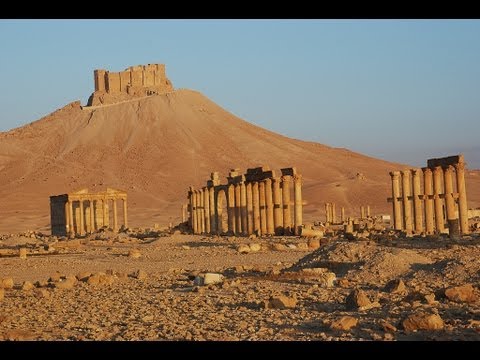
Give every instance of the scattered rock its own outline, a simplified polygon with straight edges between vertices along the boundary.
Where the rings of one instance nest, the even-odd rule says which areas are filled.
[[[54,287],[58,289],[72,289],[75,285],[76,281],[77,281],[75,277],[69,277],[62,280],[63,281],[56,282],[54,283]]]
[[[307,274],[311,276],[315,276],[316,280],[318,281],[318,285],[322,287],[333,287],[336,279],[336,277],[335,273],[331,272],[329,272],[327,268],[304,268],[306,269],[302,269],[302,272]]]
[[[406,292],[406,288],[404,283],[402,279],[395,279],[390,281],[386,284],[386,285],[384,290],[387,292],[392,293],[404,294]]]
[[[114,281],[114,277],[101,272],[100,272],[90,276],[87,280],[87,284],[92,286],[105,285],[111,285]]]
[[[36,288],[33,293],[36,298],[49,298],[50,296],[50,295],[49,291],[45,288]]]
[[[311,238],[309,239],[308,240],[308,248],[311,250],[315,250],[319,248],[320,246],[320,239],[316,238]]]
[[[435,294],[433,293],[425,295],[424,296],[425,301],[426,299],[427,304],[431,305],[439,302],[435,300]]]
[[[451,287],[445,290],[445,295],[448,299],[452,301],[462,303],[460,302],[465,302],[469,303],[474,302],[477,300],[477,296],[474,292],[474,287],[470,284],[455,287]]]
[[[444,323],[441,317],[436,314],[417,313],[409,316],[405,319],[402,323],[404,330],[408,331],[427,330],[438,330],[444,328]]]
[[[382,328],[385,332],[396,332],[397,330],[397,328],[393,325],[387,321],[386,320],[382,320],[381,319],[380,324]]]
[[[351,285],[350,284],[349,280],[345,278],[340,278],[342,279],[338,279],[337,282],[338,286],[343,288],[347,288]]]
[[[135,249],[131,249],[128,254],[128,257],[136,259],[141,257],[142,255],[140,251],[138,249],[134,248]]]
[[[245,244],[241,244],[237,247],[237,251],[242,254],[250,253],[251,251],[251,250],[250,246],[249,246]]]
[[[276,243],[272,244],[272,249],[276,251],[284,251],[288,249],[285,244],[279,243]]]
[[[143,270],[140,269],[135,272],[134,271],[133,277],[139,280],[145,280],[147,277],[147,273]]]
[[[29,281],[24,281],[21,288],[24,291],[28,291],[33,289],[34,287],[34,285]]]
[[[223,280],[223,276],[222,274],[212,273],[206,273],[204,276],[204,285],[208,285],[212,284],[221,283]]]
[[[190,246],[186,245],[182,245],[181,248],[185,250],[189,250],[190,248]]]
[[[25,248],[20,248],[19,251],[19,255],[20,259],[27,259],[27,249]]]
[[[355,318],[351,316],[344,316],[334,321],[331,325],[331,329],[336,330],[348,331],[353,327],[354,327],[358,324],[358,320]]]
[[[345,302],[347,310],[357,310],[371,306],[372,303],[364,291],[359,289],[354,289],[347,297]]]
[[[307,250],[309,249],[308,244],[304,242],[301,242],[297,244],[297,248],[300,250]]]
[[[88,279],[92,274],[91,272],[82,272],[76,275],[77,280],[81,281],[86,282]]]
[[[6,289],[13,289],[14,285],[14,282],[12,278],[3,278],[0,283],[0,287]]]
[[[294,298],[285,296],[281,296],[271,297],[267,303],[266,304],[265,308],[276,309],[295,308],[298,301]]]
[[[257,252],[261,250],[261,245],[257,243],[253,243],[249,244],[250,251],[253,252]]]

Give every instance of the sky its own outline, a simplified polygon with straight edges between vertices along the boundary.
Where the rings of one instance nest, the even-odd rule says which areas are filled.
[[[74,100],[80,100],[85,105],[94,87],[93,70],[99,68],[118,72],[132,65],[152,63],[165,63],[168,77],[175,87],[198,90],[222,107],[247,121],[287,136],[351,150],[382,159],[424,167],[428,158],[464,153],[469,168],[480,168],[480,20],[0,20],[0,132],[30,123]]]

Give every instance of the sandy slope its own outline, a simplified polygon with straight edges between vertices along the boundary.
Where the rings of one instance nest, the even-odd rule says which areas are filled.
[[[304,175],[305,221],[323,220],[324,202],[335,201],[339,212],[340,206],[345,206],[348,214],[358,213],[360,204],[370,204],[374,213],[390,213],[390,206],[386,201],[390,191],[389,171],[405,166],[368,157],[346,150],[288,138],[251,124],[229,113],[199,93],[191,90],[179,90],[171,93],[94,109],[74,109],[50,115],[28,125],[0,134],[0,233],[21,231],[26,229],[49,230],[49,196],[87,187],[94,191],[108,186],[127,190],[129,197],[129,220],[131,226],[151,226],[155,223],[164,224],[180,221],[180,204],[186,201],[186,190],[189,185],[204,186],[212,171],[219,171],[222,178],[226,176],[229,169],[253,167],[265,164],[276,170],[293,165]],[[480,206],[479,173],[474,171],[466,176],[471,207]]]

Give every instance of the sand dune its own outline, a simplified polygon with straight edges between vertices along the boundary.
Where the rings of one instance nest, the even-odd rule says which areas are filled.
[[[305,221],[323,220],[325,201],[336,201],[338,212],[341,206],[345,206],[347,215],[358,214],[360,205],[369,204],[373,213],[390,213],[391,206],[385,200],[390,194],[390,171],[408,166],[376,159],[343,149],[292,139],[251,124],[229,113],[198,92],[187,90],[179,90],[174,92],[103,107],[89,108],[72,108],[54,113],[28,125],[0,134],[0,233],[34,230],[49,231],[49,196],[68,192],[87,187],[92,191],[112,187],[127,190],[129,198],[129,221],[131,226],[151,226],[155,223],[161,224],[176,223],[180,220],[180,205],[186,201],[186,192],[189,185],[204,186],[212,171],[219,171],[223,180],[231,167],[244,171],[249,167],[268,165],[274,170],[295,165],[304,176]],[[472,171],[467,174],[467,185],[470,207],[480,206],[479,172]]]

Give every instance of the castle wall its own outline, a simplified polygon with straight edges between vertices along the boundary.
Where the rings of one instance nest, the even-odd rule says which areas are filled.
[[[120,91],[123,92],[127,92],[128,85],[130,84],[130,71],[123,71],[119,73],[120,75]]]
[[[95,91],[106,91],[105,82],[105,77],[106,71],[102,69],[97,69],[99,70],[94,70],[94,77],[95,87]]]
[[[143,86],[143,76],[142,71],[135,70],[130,72],[131,76],[131,85],[135,87],[139,87],[139,88]]]
[[[109,72],[107,74],[107,92],[112,93],[116,93],[121,91],[120,84],[120,73],[116,72],[117,73]]]

